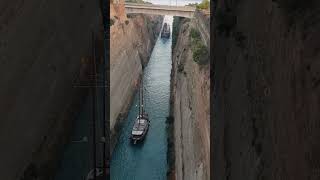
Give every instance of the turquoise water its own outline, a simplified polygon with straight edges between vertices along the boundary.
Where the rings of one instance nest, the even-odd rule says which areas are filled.
[[[111,180],[162,180],[166,179],[167,165],[167,159],[166,155],[167,149],[166,118],[169,114],[170,81],[171,63],[171,46],[172,40],[171,37],[168,39],[164,39],[158,38],[152,53],[148,64],[145,68],[143,76],[144,86],[145,90],[144,91],[145,107],[146,111],[149,115],[151,125],[148,133],[143,143],[135,145],[131,144],[129,137],[136,117],[138,113],[138,96],[136,95],[133,103],[129,111],[128,116],[122,128],[118,143],[113,152],[111,162]],[[168,22],[172,28],[173,17],[165,16],[164,22]]]

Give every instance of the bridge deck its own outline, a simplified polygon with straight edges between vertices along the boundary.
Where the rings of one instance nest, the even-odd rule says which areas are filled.
[[[186,6],[177,6],[163,5],[147,4],[128,3],[125,3],[125,7],[127,8],[144,9],[149,9],[160,10],[175,11],[192,12],[196,11],[194,7]]]

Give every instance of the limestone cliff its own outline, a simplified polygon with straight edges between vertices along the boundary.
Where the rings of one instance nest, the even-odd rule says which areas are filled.
[[[176,180],[206,180],[210,179],[210,121],[209,123],[210,115],[210,104],[209,100],[210,82],[210,72],[209,57],[205,55],[206,64],[200,64],[196,62],[193,55],[192,42],[190,35],[192,29],[196,29],[200,26],[197,26],[196,19],[189,21],[185,19],[179,26],[179,32],[176,39],[175,45],[172,58],[173,63],[171,84],[172,102],[171,108],[173,108],[174,126],[174,143],[175,157],[174,174]],[[205,42],[201,40],[200,41],[205,44]]]
[[[259,179],[272,180],[288,179],[293,180],[320,179],[320,158],[319,154],[320,146],[320,100],[320,53],[319,49],[320,45],[319,33],[320,29],[319,12],[320,6],[319,1],[311,0],[307,1],[287,0],[244,0],[240,1],[224,0],[217,0],[215,4],[213,24],[214,28],[214,37],[212,57],[214,61],[214,92],[212,151],[213,158],[212,177],[216,180],[255,180]]]
[[[110,115],[111,141],[111,153],[117,139],[117,134],[120,129],[121,123],[125,116],[131,103],[135,91],[138,84],[143,67],[148,61],[162,25],[163,17],[161,16],[137,15],[130,15],[126,16],[123,1],[118,2],[120,3],[111,4],[110,48],[110,106],[111,104]]]
[[[62,146],[67,140],[71,127],[72,122],[86,92],[80,88],[73,88],[80,76],[85,77],[86,69],[86,60],[91,56],[91,30],[102,33],[102,22],[99,1],[56,0],[52,1],[32,0],[28,1],[18,0],[1,0],[0,5],[0,87],[0,147],[0,179],[6,180],[27,179],[49,179],[53,172]]]

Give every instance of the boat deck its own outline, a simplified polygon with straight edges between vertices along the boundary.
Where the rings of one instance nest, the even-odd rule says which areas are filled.
[[[148,124],[148,120],[146,119],[139,119],[141,120],[136,119],[134,126],[133,125],[132,135],[142,135],[145,130],[146,129]]]

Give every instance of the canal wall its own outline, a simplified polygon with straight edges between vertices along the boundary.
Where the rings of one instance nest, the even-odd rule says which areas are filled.
[[[2,0],[0,4],[1,9],[0,24],[0,81],[1,85],[0,92],[0,142],[1,146],[0,153],[0,179],[7,180],[18,180],[34,179],[43,180],[52,179],[63,145],[68,141],[69,133],[72,128],[72,121],[80,109],[83,99],[87,94],[85,89],[72,86],[79,80],[86,78],[87,62],[91,54],[91,30],[98,32],[102,27],[102,19],[99,5],[99,1],[78,1],[74,0],[68,1],[61,0],[49,1],[33,0],[27,1],[13,0]],[[99,31],[100,45],[102,41],[102,31]],[[102,56],[103,52],[98,52],[98,57]]]
[[[288,179],[292,180],[313,179],[320,179],[320,140],[320,60],[320,41],[319,37],[320,27],[319,15],[320,2],[316,0],[304,1],[288,1],[284,0],[270,1],[264,0],[260,1],[250,0],[237,1],[225,0],[217,0],[215,4],[213,23],[214,38],[212,56],[214,63],[214,85],[212,129],[212,152],[213,158],[212,179],[219,180],[255,180],[259,179],[272,180]]]
[[[120,132],[121,125],[126,116],[136,90],[138,86],[144,65],[146,65],[152,52],[153,48],[162,26],[163,16],[149,15],[136,15],[132,14],[127,17],[124,6],[123,1],[119,1],[118,3],[110,4],[110,16],[111,21],[110,34],[110,103],[111,107],[110,112],[111,147],[111,153],[117,141],[119,130]]]
[[[191,29],[197,27],[197,21],[185,19],[179,24],[177,37],[173,37],[175,46],[173,47],[171,81],[171,113],[173,116],[173,122],[174,156],[174,167],[171,167],[172,171],[169,177],[170,179],[183,180],[206,180],[210,179],[210,140],[209,136],[210,128],[210,104],[209,100],[210,82],[210,74],[209,55],[205,56],[206,64],[200,64],[194,60],[193,56],[192,41],[190,35]],[[200,40],[201,43],[206,44],[201,39]]]

